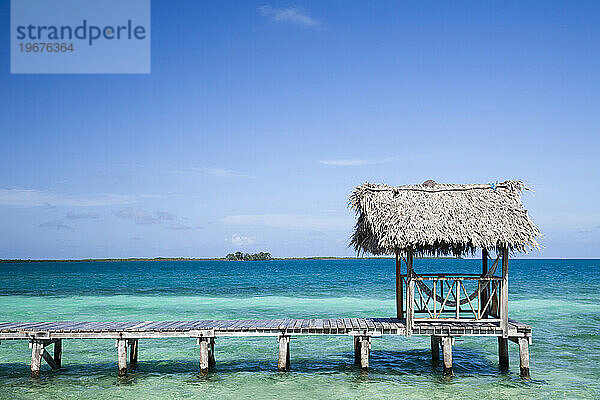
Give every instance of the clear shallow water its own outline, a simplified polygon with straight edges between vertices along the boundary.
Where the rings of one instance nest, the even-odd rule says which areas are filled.
[[[518,348],[510,343],[511,368],[507,374],[498,372],[496,341],[492,339],[465,338],[457,341],[454,351],[455,377],[449,381],[442,379],[440,369],[431,367],[428,338],[385,337],[373,341],[371,370],[365,375],[353,366],[352,339],[347,337],[292,339],[292,372],[276,373],[277,346],[275,338],[218,338],[216,345],[217,368],[208,377],[198,377],[198,350],[193,339],[140,340],[140,368],[125,379],[116,378],[116,352],[113,340],[68,340],[63,342],[63,369],[55,373],[44,364],[41,380],[29,379],[30,351],[26,341],[3,341],[0,346],[0,398],[144,399],[149,398],[214,398],[218,399],[263,398],[267,399],[360,398],[432,398],[551,399],[600,398],[600,260],[510,260],[510,317],[534,326],[534,344],[530,347],[532,380],[523,382],[518,376]],[[0,321],[65,320],[161,320],[258,318],[387,317],[394,315],[394,262],[390,260],[291,260],[263,262],[123,262],[0,264]],[[415,260],[417,272],[461,271],[479,272],[479,260]]]

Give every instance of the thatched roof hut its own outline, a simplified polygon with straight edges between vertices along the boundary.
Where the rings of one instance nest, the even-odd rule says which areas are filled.
[[[477,248],[500,251],[504,247],[511,252],[526,252],[540,247],[536,239],[542,235],[529,217],[521,202],[521,192],[527,189],[521,181],[507,181],[496,184],[440,184],[433,181],[427,181],[419,185],[392,186],[367,183],[356,187],[350,197],[350,207],[354,209],[358,218],[350,244],[359,252],[367,252],[377,255],[413,252],[425,255],[453,255],[460,256],[474,252]]]

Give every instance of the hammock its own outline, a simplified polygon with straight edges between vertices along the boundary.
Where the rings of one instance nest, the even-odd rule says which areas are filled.
[[[421,280],[415,280],[416,283],[421,291],[425,293],[429,298],[433,298],[435,295],[435,300],[441,304],[446,305],[450,307],[456,307],[456,301],[449,300],[449,292],[446,298],[433,293],[431,289]],[[459,304],[462,305],[469,303],[475,299],[481,292],[488,287],[491,281],[487,280],[478,286],[478,289],[473,292],[468,298],[464,298],[460,300]],[[487,278],[492,277],[495,273],[498,265],[499,257],[494,262],[491,269],[483,276]],[[418,276],[413,270],[412,273],[411,278],[414,278]],[[456,299],[456,293],[453,293],[454,298]]]

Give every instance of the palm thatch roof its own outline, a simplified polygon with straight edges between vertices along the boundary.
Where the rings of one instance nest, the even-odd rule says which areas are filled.
[[[378,255],[399,253],[404,254],[410,249],[418,254],[429,255],[453,255],[460,256],[474,252],[478,248],[498,251],[506,246],[511,253],[541,248],[535,239],[542,235],[529,217],[521,202],[521,192],[527,189],[521,181],[507,181],[496,184],[438,184],[431,180],[419,185],[392,186],[367,183],[356,187],[350,197],[349,206],[354,209],[358,218],[350,243],[359,253],[366,252]]]

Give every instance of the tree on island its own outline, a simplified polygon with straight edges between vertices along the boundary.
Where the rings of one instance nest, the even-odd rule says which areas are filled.
[[[224,258],[228,261],[256,261],[271,260],[272,258],[271,254],[267,252],[261,252],[253,254],[243,253],[239,251],[235,253],[230,253]]]

